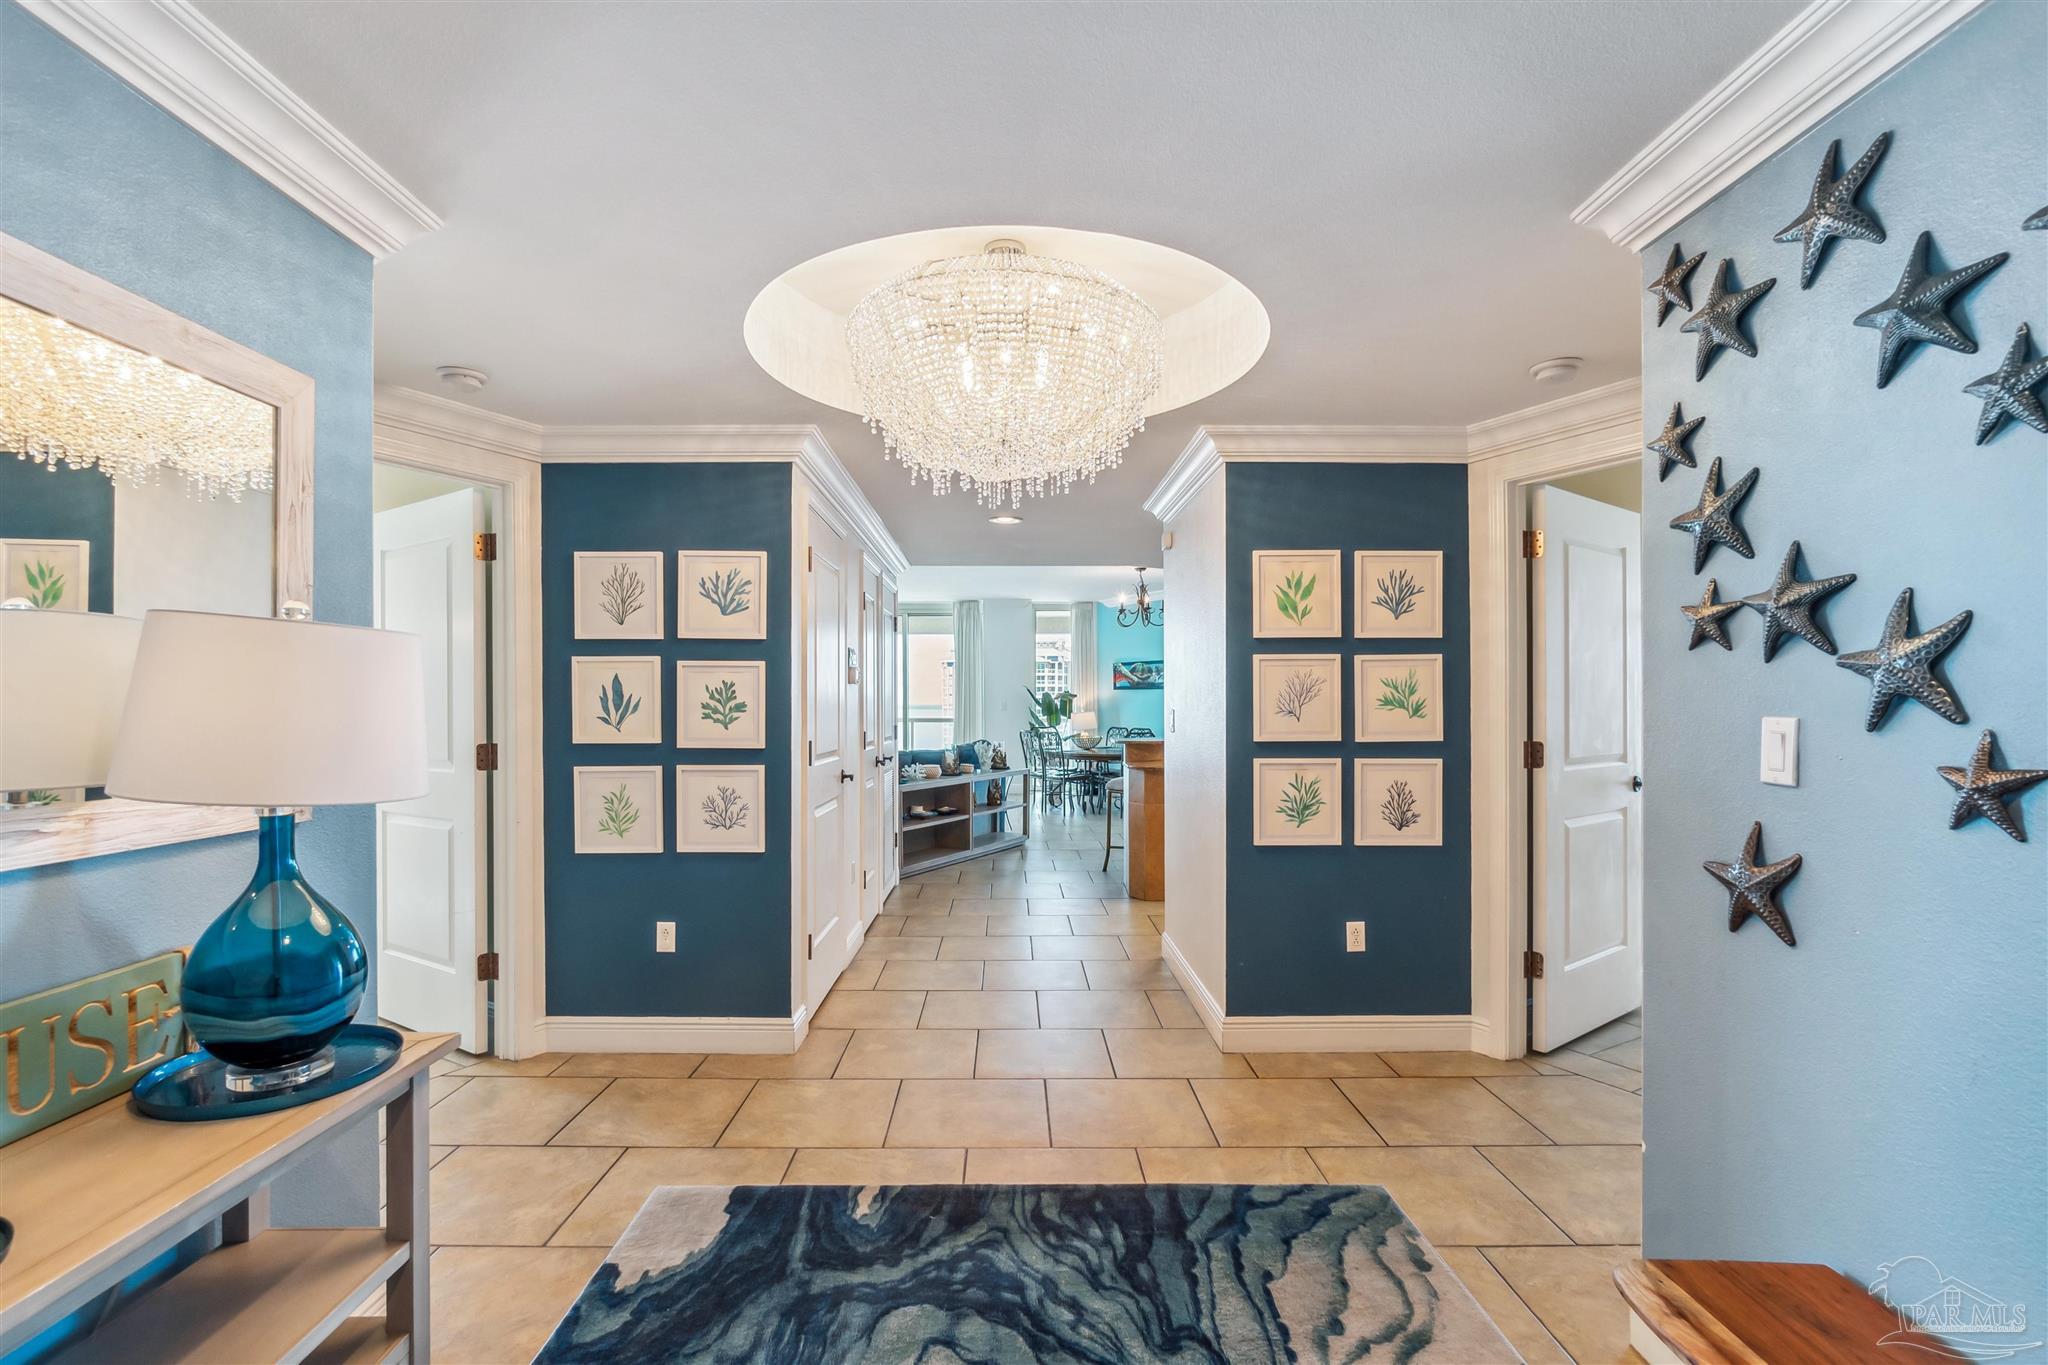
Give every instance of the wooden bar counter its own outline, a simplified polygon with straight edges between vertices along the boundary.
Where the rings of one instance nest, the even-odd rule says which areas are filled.
[[[1126,874],[1127,888],[1132,899],[1155,901],[1165,900],[1164,847],[1165,789],[1163,740],[1131,739],[1124,742]]]

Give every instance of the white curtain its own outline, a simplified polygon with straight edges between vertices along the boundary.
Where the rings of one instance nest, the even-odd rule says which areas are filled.
[[[1071,651],[1072,689],[1076,695],[1074,713],[1098,713],[1097,698],[1098,666],[1096,620],[1096,603],[1092,601],[1071,603]]]
[[[957,601],[954,606],[954,742],[962,743],[984,738],[985,715],[983,702],[984,672],[984,635],[981,603],[977,601]]]

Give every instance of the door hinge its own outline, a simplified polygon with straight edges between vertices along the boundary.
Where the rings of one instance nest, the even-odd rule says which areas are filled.
[[[499,767],[499,752],[497,743],[489,741],[477,744],[475,765],[478,772],[496,772]]]
[[[498,980],[500,975],[499,955],[495,952],[485,952],[477,956],[477,980],[485,982]]]
[[[1525,740],[1523,748],[1523,765],[1525,769],[1542,769],[1545,764],[1545,747],[1543,742],[1538,740]]]
[[[815,547],[807,547],[807,570],[814,570],[815,566]]]
[[[1545,541],[1544,531],[1537,529],[1530,529],[1523,532],[1522,547],[1523,557],[1527,559],[1539,559],[1544,555]]]
[[[814,952],[814,936],[807,933],[806,938],[806,956],[807,960],[812,959]]]
[[[807,763],[815,763],[815,741],[807,741]]]
[[[1523,969],[1525,979],[1541,979],[1544,975],[1544,956],[1540,951],[1528,950],[1524,953]]]
[[[494,562],[497,558],[497,535],[493,532],[477,533],[474,538],[474,558],[479,561]]]

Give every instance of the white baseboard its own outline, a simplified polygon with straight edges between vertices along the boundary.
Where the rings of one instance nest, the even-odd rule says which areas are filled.
[[[543,1050],[553,1052],[600,1052],[790,1054],[797,1050],[808,1030],[807,1008],[791,1018],[627,1016],[548,1016],[539,1022]]]
[[[1222,1043],[1224,1018],[1221,1004],[1214,997],[1169,934],[1162,934],[1161,941],[1162,956],[1206,1029],[1220,1049]]]

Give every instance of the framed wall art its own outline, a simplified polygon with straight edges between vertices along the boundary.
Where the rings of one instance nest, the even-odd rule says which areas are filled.
[[[767,635],[767,552],[743,551],[685,550],[678,552],[679,578],[678,638],[702,639],[765,639]]]
[[[573,772],[575,834],[574,847],[577,854],[657,854],[664,851],[663,775],[660,766],[639,767],[576,767]]]
[[[1342,760],[1336,758],[1254,759],[1254,844],[1278,846],[1326,846],[1343,844],[1342,807]]]
[[[90,578],[90,544],[88,540],[0,538],[0,600],[23,597],[38,609],[83,612],[88,610]]]
[[[682,853],[765,853],[765,765],[678,765],[677,770],[677,852]]]
[[[765,721],[766,661],[700,661],[679,661],[676,666],[678,706],[678,748],[762,748],[766,746]]]
[[[1368,551],[1356,551],[1354,579],[1354,637],[1359,638],[1440,638],[1443,633],[1443,555],[1441,551]]]
[[[661,742],[663,705],[662,688],[663,661],[657,656],[577,656],[571,658],[572,744],[657,744]]]
[[[1341,552],[1334,550],[1269,550],[1253,552],[1254,638],[1341,638]]]
[[[1442,760],[1434,759],[1360,759],[1355,760],[1354,802],[1355,808],[1353,843],[1360,846],[1441,846],[1443,842]]]
[[[660,551],[598,552],[575,552],[573,594],[575,637],[580,640],[665,639],[664,578],[664,554]]]
[[[1418,655],[1360,655],[1355,658],[1354,710],[1355,714],[1355,741],[1363,743],[1392,742],[1435,742],[1444,739],[1443,663],[1441,654]]]
[[[1161,660],[1119,660],[1112,665],[1112,690],[1163,690],[1164,666]]]
[[[1338,742],[1342,740],[1342,657],[1337,654],[1254,654],[1253,659],[1253,742]]]

